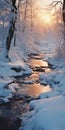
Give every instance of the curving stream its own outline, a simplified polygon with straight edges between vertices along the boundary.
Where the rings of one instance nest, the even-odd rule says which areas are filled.
[[[24,78],[22,77],[18,78],[18,81],[20,81],[19,86],[20,87],[17,92],[18,95],[22,95],[21,94],[25,95],[25,94],[29,96],[35,97],[39,96],[39,94],[46,92],[51,91],[51,87],[48,85],[44,85],[40,84],[39,75],[44,72],[45,73],[47,73],[51,71],[51,68],[49,68],[47,61],[43,61],[42,57],[43,59],[43,57],[38,54],[37,55],[35,54],[36,55],[32,54],[30,55],[29,56],[29,60],[28,58],[27,63],[32,70],[32,74],[27,76],[24,76]]]
[[[0,130],[18,130],[19,127],[21,122],[19,119],[20,115],[21,117],[23,112],[24,113],[28,111],[29,109],[29,102],[32,100],[37,99],[35,100],[39,99],[39,95],[42,93],[48,92],[53,90],[52,89],[48,84],[46,84],[44,85],[40,83],[40,79],[39,78],[40,74],[45,73],[50,73],[48,72],[52,71],[50,67],[47,62],[48,61],[44,61],[43,59],[43,55],[39,54],[35,54],[33,53],[28,55],[28,59],[26,63],[32,70],[32,74],[28,75],[25,75],[20,77],[16,77],[16,81],[19,87],[17,90],[17,91],[13,98],[9,104],[1,105],[0,108],[1,117],[0,118],[1,125],[0,126]],[[4,127],[3,125],[4,123]]]

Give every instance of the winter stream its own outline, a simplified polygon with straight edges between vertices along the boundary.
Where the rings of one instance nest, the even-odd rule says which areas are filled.
[[[54,91],[53,90],[52,86],[48,83],[41,80],[42,79],[41,75],[44,74],[44,77],[47,73],[48,74],[54,70],[52,67],[45,58],[46,54],[49,55],[51,54],[51,50],[53,50],[53,48],[54,48],[56,44],[54,42],[46,41],[48,42],[42,41],[44,42],[36,43],[37,44],[38,44],[36,49],[40,51],[33,51],[30,53],[29,51],[27,55],[27,60],[25,62],[26,65],[29,66],[29,67],[32,71],[32,73],[28,75],[28,74],[25,73],[25,74],[21,76],[17,76],[15,77],[16,81],[16,82],[12,83],[15,84],[15,83],[19,86],[18,89],[17,89],[15,94],[9,103],[4,105],[1,105],[0,109],[2,114],[2,118],[0,118],[1,126],[0,125],[0,130],[18,130],[19,126],[20,128],[21,120],[20,122],[19,117],[21,117],[23,113],[27,112],[30,108],[29,103],[31,100],[36,100],[40,98],[39,95],[43,93],[50,92]],[[47,94],[46,97],[47,98],[48,98]],[[48,44],[50,43],[51,45]],[[4,123],[4,127],[3,125]]]
[[[35,97],[39,96],[40,94],[46,92],[51,91],[51,89],[49,85],[48,84],[44,84],[40,83],[40,79],[39,78],[40,74],[44,72],[45,73],[47,73],[51,71],[51,69],[48,65],[47,61],[43,61],[43,55],[37,54],[32,53],[32,54],[29,55],[29,60],[28,58],[27,63],[32,70],[32,73],[33,74],[29,75],[23,77],[19,77],[18,80],[20,83],[19,84],[20,88],[17,93],[17,94],[21,95],[21,94],[30,96]]]
[[[16,81],[19,87],[17,90],[16,94],[13,98],[9,104],[3,106],[2,104],[0,108],[0,109],[2,113],[2,118],[0,118],[1,125],[0,126],[0,130],[18,130],[19,127],[21,122],[19,119],[19,118],[22,114],[23,113],[27,112],[29,109],[29,102],[32,100],[39,99],[39,96],[42,92],[43,93],[47,92],[52,91],[52,88],[47,84],[40,83],[40,74],[45,73],[47,73],[53,70],[51,68],[48,64],[46,60],[45,62],[43,59],[43,55],[31,53],[28,57],[28,59],[26,63],[32,70],[32,73],[30,75],[26,75],[26,74],[23,76],[16,77]],[[4,127],[3,125],[4,123]]]

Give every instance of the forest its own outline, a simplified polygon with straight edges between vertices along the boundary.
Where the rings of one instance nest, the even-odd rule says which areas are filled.
[[[0,0],[0,130],[65,130],[65,0]]]

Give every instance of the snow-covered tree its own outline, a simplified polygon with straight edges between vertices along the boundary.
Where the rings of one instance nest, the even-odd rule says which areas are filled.
[[[1,0],[0,3],[0,22],[1,30],[0,31],[2,31],[2,41],[5,41],[1,43],[3,44],[2,45],[5,51],[4,55],[6,56],[4,57],[8,57],[8,53],[10,48],[12,39],[14,34],[15,29],[15,25],[17,16],[17,10],[18,4],[17,6],[18,0]]]
[[[9,51],[11,43],[11,41],[13,37],[15,29],[16,18],[17,16],[16,15],[17,13],[16,0],[12,0],[11,2],[11,6],[10,13],[11,14],[10,25],[7,38],[6,39],[6,47],[7,51]]]

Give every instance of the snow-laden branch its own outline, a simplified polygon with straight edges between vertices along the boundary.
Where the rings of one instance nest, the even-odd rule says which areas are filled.
[[[59,4],[60,2],[61,6],[63,4],[62,1],[53,1],[49,6],[53,7]]]

